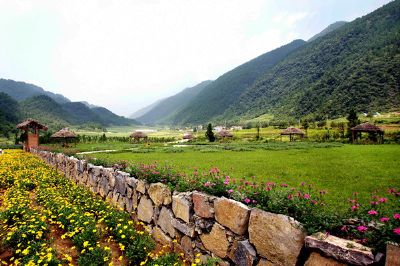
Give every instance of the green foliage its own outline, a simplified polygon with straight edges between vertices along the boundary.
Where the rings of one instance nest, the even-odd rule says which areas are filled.
[[[95,247],[91,250],[90,250],[79,256],[78,261],[77,260],[78,265],[87,266],[97,266],[108,265],[108,261],[105,261],[104,258],[110,257],[110,252],[99,247]]]
[[[301,117],[310,114],[333,117],[344,115],[353,107],[356,111],[384,111],[400,108],[399,84],[400,76],[400,44],[400,1],[393,1],[372,13],[354,21],[346,24],[338,29],[303,46],[289,55],[275,66],[266,72],[253,86],[246,90],[236,102],[225,113],[224,118],[233,119],[238,116],[255,117],[265,113],[284,114],[295,117]]]
[[[0,135],[2,135],[6,137],[10,137],[10,133],[15,131],[15,124],[20,120],[21,116],[21,115],[20,109],[17,102],[8,95],[6,93],[0,92]]]
[[[208,124],[207,129],[205,135],[209,142],[214,142],[215,140],[215,136],[212,130],[212,124],[210,124],[212,123]]]

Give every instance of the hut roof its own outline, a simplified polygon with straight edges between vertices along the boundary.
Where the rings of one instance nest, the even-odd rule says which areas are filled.
[[[367,122],[365,123],[363,123],[352,128],[350,129],[353,131],[373,132],[383,132],[383,130],[379,127],[374,125]]]
[[[184,133],[183,138],[184,139],[192,139],[193,137],[194,136],[190,133]]]
[[[77,137],[75,133],[74,132],[69,130],[68,128],[63,128],[65,129],[62,129],[52,135],[51,134],[51,138],[75,138]]]
[[[22,130],[27,130],[33,128],[33,129],[37,129],[46,131],[48,128],[48,127],[35,120],[31,119],[27,119],[26,121],[22,122],[15,127]]]
[[[233,137],[233,135],[230,131],[223,129],[221,130],[218,132],[217,131],[217,135],[221,136],[222,137]]]
[[[130,136],[130,137],[135,138],[146,138],[147,136],[144,132],[140,131],[135,131],[137,132],[133,132]]]
[[[279,134],[284,135],[304,135],[304,132],[297,128],[293,127],[288,127],[288,128],[284,130]]]

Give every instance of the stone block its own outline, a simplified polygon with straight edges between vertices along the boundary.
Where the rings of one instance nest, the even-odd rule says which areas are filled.
[[[213,205],[211,202],[214,197],[209,196],[203,193],[197,192],[192,192],[192,197],[194,209],[195,214],[203,218],[214,218],[214,213],[215,213]]]
[[[159,183],[154,183],[149,185],[148,193],[150,197],[153,201],[156,206],[167,205],[171,203],[172,199],[171,195],[171,191],[165,184]]]
[[[206,234],[200,235],[200,238],[205,248],[213,253],[217,256],[221,258],[225,258],[227,255],[229,244],[229,243],[226,236],[225,230],[220,224],[216,223],[215,223],[210,233]]]
[[[137,216],[139,220],[149,223],[151,222],[153,215],[153,205],[151,200],[146,196],[142,196],[139,203],[138,208],[138,212]]]
[[[175,229],[172,223],[173,217],[173,215],[171,211],[165,207],[162,207],[162,208],[158,217],[157,224],[165,233],[168,233],[173,239],[175,236]]]
[[[172,198],[172,208],[174,213],[176,217],[181,219],[187,223],[191,222],[190,221],[191,216],[192,204],[190,201],[190,197],[191,193],[179,193],[181,194],[174,195]]]
[[[194,225],[190,225],[186,223],[179,221],[181,220],[176,219],[172,219],[172,223],[173,227],[179,231],[187,236],[192,237],[196,236],[195,235],[195,229]]]
[[[242,235],[247,232],[248,225],[250,213],[250,209],[245,205],[239,202],[230,199],[224,198],[219,198],[214,201],[214,204],[216,220],[222,225],[228,228],[238,235]]]
[[[304,265],[305,266],[345,266],[348,264],[344,264],[333,259],[322,256],[318,253],[316,252],[312,252]]]
[[[249,229],[249,240],[255,247],[260,256],[269,260],[275,265],[295,265],[304,242],[305,235],[299,223],[288,216],[266,212],[258,209],[253,209],[250,214]]]

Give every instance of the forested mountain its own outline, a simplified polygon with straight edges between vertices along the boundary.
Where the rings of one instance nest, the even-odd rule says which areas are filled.
[[[100,117],[102,122],[106,125],[111,125],[126,126],[135,124],[139,124],[136,120],[132,119],[129,119],[122,116],[119,116],[115,114],[109,110],[103,107],[95,107],[91,108],[92,113],[93,112],[99,117]]]
[[[135,119],[142,116],[151,110],[161,102],[165,99],[159,99],[151,104],[140,109],[136,111],[129,116],[129,118]]]
[[[0,134],[4,134],[12,130],[19,121],[21,117],[21,114],[19,106],[17,102],[8,95],[6,93],[0,92]]]
[[[185,89],[177,94],[174,95],[163,100],[142,116],[137,118],[139,122],[147,124],[157,124],[168,123],[170,118],[177,112],[178,112],[184,107],[205,88],[213,82],[208,80],[200,83],[195,86]]]
[[[4,92],[10,96],[14,99],[18,101],[24,100],[31,97],[41,95],[46,95],[50,97],[56,101],[57,103],[63,103],[71,101],[62,95],[58,94],[51,93],[53,92],[46,91],[42,88],[32,84],[6,79],[0,79],[0,92]]]
[[[336,22],[331,24],[323,30],[309,39],[308,42],[312,41],[320,37],[324,36],[329,33],[339,28],[347,23],[346,21],[338,21]]]
[[[44,95],[39,95],[20,102],[20,106],[22,111],[22,118],[32,118],[38,120],[52,128],[55,129],[71,125],[91,125],[95,124],[99,126],[122,125],[130,125],[137,124],[137,121],[118,116],[107,109],[102,107],[89,108],[84,104],[80,102],[71,102],[60,104],[49,97]]]
[[[174,124],[189,123],[201,123],[206,122],[218,115],[223,114],[226,109],[237,100],[238,97],[250,86],[266,71],[284,58],[289,54],[305,44],[306,42],[302,40],[296,40],[288,44],[266,53],[250,61],[243,64],[224,74],[205,88],[183,108],[174,115],[171,119]]]
[[[279,114],[286,114],[297,118],[306,116],[333,117],[345,114],[353,107],[358,111],[384,111],[400,109],[400,1],[398,0],[388,4],[372,13],[347,24],[334,31],[307,44],[291,54],[268,71],[250,88],[243,93],[237,102],[226,111],[223,118],[235,120],[239,117],[255,117],[266,113]]]

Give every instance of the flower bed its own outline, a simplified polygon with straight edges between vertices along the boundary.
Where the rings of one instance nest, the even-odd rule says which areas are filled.
[[[172,253],[166,253],[162,250],[158,253],[153,252],[155,245],[148,233],[144,230],[139,230],[140,225],[133,222],[129,214],[114,208],[94,195],[86,189],[73,183],[49,167],[42,161],[36,157],[22,151],[8,151],[0,157],[0,200],[1,204],[0,215],[0,251],[3,259],[0,263],[6,264],[47,265],[71,264],[86,265],[108,265],[113,263],[113,257],[118,253],[118,260],[129,264],[152,265],[170,265],[178,262],[178,256]],[[65,249],[58,250],[53,229],[62,232],[59,241],[68,240],[70,245]],[[112,250],[110,246],[117,246],[119,250]]]

